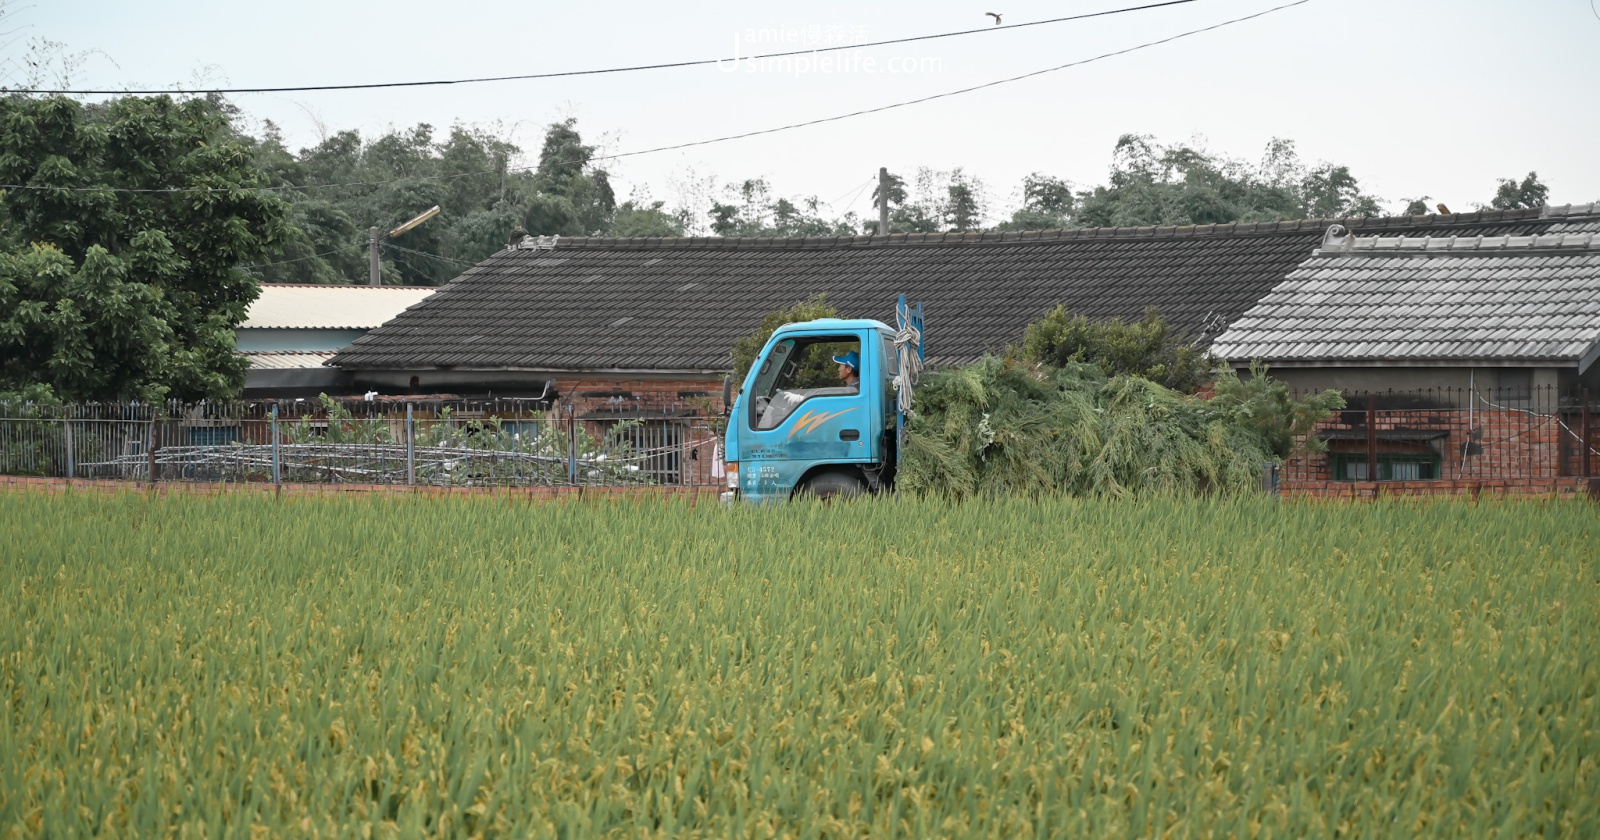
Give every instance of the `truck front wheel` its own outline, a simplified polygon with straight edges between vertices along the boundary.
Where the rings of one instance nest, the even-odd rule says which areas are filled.
[[[860,495],[864,490],[861,479],[853,474],[841,471],[831,471],[814,475],[803,484],[799,492],[802,496],[819,499],[848,498]]]

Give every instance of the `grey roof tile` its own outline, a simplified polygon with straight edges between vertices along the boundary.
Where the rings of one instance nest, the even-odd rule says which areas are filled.
[[[1278,362],[1384,358],[1473,359],[1578,359],[1600,340],[1600,237],[1508,235],[1501,236],[1382,240],[1358,239],[1352,249],[1323,248],[1290,276],[1315,272],[1319,278],[1316,294],[1281,283],[1213,342],[1213,351],[1234,361],[1255,358]],[[1434,256],[1408,256],[1421,247]]]
[[[1323,240],[1327,220],[1181,228],[1095,229],[1019,234],[955,234],[793,239],[561,239],[553,251],[508,250],[489,257],[423,302],[339,352],[333,363],[350,368],[505,367],[564,369],[726,370],[733,339],[751,332],[765,313],[823,292],[842,315],[890,320],[896,292],[926,303],[929,360],[936,364],[965,362],[1019,339],[1024,326],[1060,303],[1092,319],[1137,318],[1150,305],[1181,330],[1197,333],[1210,318],[1232,323],[1268,294],[1287,309],[1237,324],[1258,323],[1263,347],[1276,347],[1336,315],[1359,324],[1366,306],[1393,296],[1374,284],[1368,304],[1353,304],[1346,298],[1341,261],[1306,259]],[[1571,216],[1541,217],[1537,210],[1342,222],[1354,232],[1527,236],[1574,220]],[[1425,270],[1443,256],[1406,258]],[[1378,279],[1406,284],[1367,265]],[[1393,303],[1413,307],[1421,302],[1409,297]]]

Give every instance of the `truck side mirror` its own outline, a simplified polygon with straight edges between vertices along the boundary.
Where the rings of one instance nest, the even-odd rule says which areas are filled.
[[[723,384],[723,412],[725,416],[731,414],[731,410],[733,398],[733,379],[731,375],[725,376]]]

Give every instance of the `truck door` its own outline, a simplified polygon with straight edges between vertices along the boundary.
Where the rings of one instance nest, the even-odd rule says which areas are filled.
[[[881,399],[881,389],[874,386],[881,365],[875,343],[866,341],[863,331],[850,331],[789,334],[772,345],[755,370],[746,399],[741,400],[741,459],[747,467],[740,477],[741,491],[754,498],[786,496],[805,472],[818,464],[868,462],[878,456],[879,409],[874,400]],[[858,379],[852,383],[839,377],[839,359],[852,359],[858,366]]]

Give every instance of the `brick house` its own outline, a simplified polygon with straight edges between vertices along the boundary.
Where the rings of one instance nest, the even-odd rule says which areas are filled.
[[[1362,237],[1335,225],[1320,248],[1214,341],[1212,351],[1240,369],[1257,360],[1268,363],[1274,377],[1302,390],[1338,389],[1347,395],[1349,409],[1317,432],[1329,444],[1329,455],[1293,466],[1289,477],[1292,489],[1350,493],[1351,484],[1378,480],[1401,483],[1398,489],[1436,491],[1491,486],[1513,492],[1547,492],[1572,486],[1599,467],[1590,394],[1600,394],[1600,226],[1592,205],[1550,213],[1565,220],[1534,236]]]
[[[928,362],[934,366],[964,364],[1019,340],[1025,327],[1059,304],[1092,319],[1139,319],[1149,306],[1206,345],[1281,284],[1321,244],[1331,220],[1197,226],[1081,229],[1037,232],[786,238],[529,238],[484,260],[429,297],[337,353],[329,363],[346,372],[354,388],[386,394],[443,393],[548,398],[587,421],[636,420],[662,429],[663,440],[688,434],[674,429],[710,422],[720,408],[721,379],[731,366],[730,347],[771,312],[823,293],[842,316],[892,320],[892,303],[899,292],[926,304]],[[1596,207],[1344,220],[1336,222],[1355,235],[1392,237],[1527,237],[1599,222]]]
[[[765,314],[822,293],[842,316],[889,319],[898,293],[926,303],[929,364],[964,364],[1021,338],[1024,327],[1060,303],[1092,319],[1137,319],[1151,306],[1176,327],[1207,341],[1264,297],[1321,242],[1328,220],[1178,227],[1081,229],[1039,232],[784,238],[567,238],[542,242],[532,239],[487,258],[426,299],[339,351],[330,363],[348,372],[356,386],[386,393],[431,392],[549,393],[561,399],[608,399],[645,390],[719,395],[733,340],[751,332]],[[1352,220],[1341,223],[1359,234],[1458,236],[1532,235],[1547,231],[1558,219],[1534,210]]]

